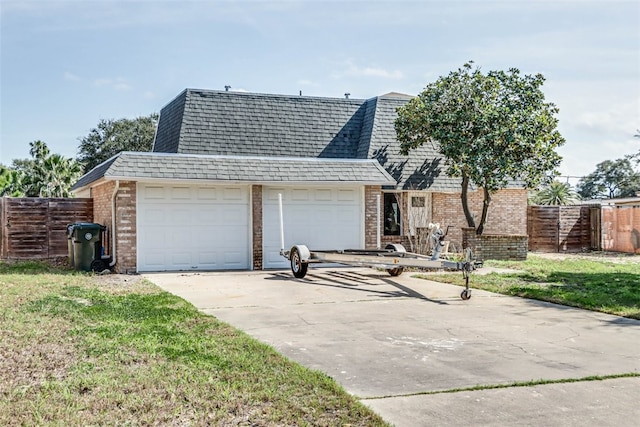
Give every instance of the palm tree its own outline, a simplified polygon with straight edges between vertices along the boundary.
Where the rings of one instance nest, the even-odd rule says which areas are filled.
[[[533,199],[534,203],[541,205],[567,205],[575,203],[579,198],[577,194],[568,183],[564,183],[554,180],[547,187],[540,190],[534,195]]]
[[[14,161],[14,168],[19,180],[14,180],[17,187],[20,191],[20,196],[33,197],[67,197],[71,195],[70,188],[81,175],[82,171],[82,165],[73,159],[64,157],[58,154],[51,154],[45,142],[33,140],[30,144],[30,153],[33,159]]]
[[[42,174],[41,181],[44,185],[41,186],[39,192],[41,197],[70,197],[70,188],[81,175],[82,169],[81,164],[72,159],[64,157],[58,154],[53,154],[45,158],[42,164]]]

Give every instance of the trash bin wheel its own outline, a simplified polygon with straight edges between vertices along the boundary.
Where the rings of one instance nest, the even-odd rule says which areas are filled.
[[[99,273],[107,269],[107,267],[106,263],[102,260],[93,260],[90,267],[92,271]]]

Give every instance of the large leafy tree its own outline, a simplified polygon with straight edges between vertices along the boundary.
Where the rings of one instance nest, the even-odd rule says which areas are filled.
[[[545,79],[542,75],[521,75],[518,69],[512,68],[507,71],[490,71],[485,74],[471,62],[428,85],[423,92],[399,109],[395,126],[403,154],[408,154],[413,149],[430,142],[435,143],[440,154],[445,158],[448,175],[461,178],[462,206],[468,225],[475,228],[478,235],[483,233],[492,194],[515,180],[521,181],[530,188],[535,188],[554,173],[561,160],[555,149],[566,142],[557,129],[558,120],[555,116],[559,110],[553,103],[547,102],[541,89]],[[482,213],[477,225],[470,211],[468,200],[468,191],[471,184],[483,189],[484,199]]]
[[[158,119],[158,114],[154,113],[148,116],[143,116],[133,119],[101,120],[95,128],[91,129],[88,135],[79,139],[78,155],[77,160],[83,164],[85,173],[121,151],[151,151]]]
[[[533,202],[540,205],[567,205],[572,204],[580,199],[572,187],[568,183],[564,183],[554,180],[551,183],[535,193],[532,199]]]
[[[33,197],[71,197],[70,189],[80,176],[82,172],[82,166],[73,159],[51,153],[45,142],[37,140],[30,143],[30,151],[31,159],[18,159],[13,161],[12,168],[3,168],[0,172],[0,190],[3,195]]]
[[[640,189],[640,173],[634,171],[630,158],[624,158],[615,160],[606,160],[596,165],[596,170],[579,181],[578,186],[578,193],[585,199],[625,197],[630,197],[635,196]]]

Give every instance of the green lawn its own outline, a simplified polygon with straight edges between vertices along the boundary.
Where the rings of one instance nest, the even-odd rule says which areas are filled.
[[[508,261],[485,261],[485,267],[491,267],[518,270],[510,273],[471,274],[470,287],[498,293],[540,300],[633,318],[640,319],[640,258],[632,257],[598,258],[582,257],[569,257],[563,260],[539,256],[530,253],[527,260],[522,262]],[[462,286],[464,282],[461,273],[417,275],[423,278]]]
[[[0,265],[0,425],[225,425],[278,426],[286,425],[331,426],[384,426],[384,421],[343,390],[334,380],[319,372],[309,370],[284,358],[273,349],[210,316],[199,313],[192,305],[135,276],[115,281],[115,276],[97,276],[73,272],[39,263],[9,264]]]

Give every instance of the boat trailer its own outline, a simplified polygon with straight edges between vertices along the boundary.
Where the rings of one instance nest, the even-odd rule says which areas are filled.
[[[459,296],[464,300],[471,299],[471,290],[469,286],[469,278],[472,271],[482,266],[482,262],[472,260],[471,249],[466,249],[464,261],[452,261],[439,258],[443,247],[443,242],[447,232],[443,232],[438,226],[434,226],[430,237],[434,246],[432,256],[427,256],[415,253],[407,252],[401,244],[389,244],[383,249],[370,250],[354,249],[330,250],[311,250],[304,244],[293,245],[290,250],[284,250],[284,236],[282,206],[281,194],[279,198],[280,208],[280,218],[281,244],[280,255],[289,260],[294,278],[305,278],[310,263],[335,263],[353,266],[369,267],[383,269],[390,275],[395,277],[403,273],[404,268],[445,269],[462,271],[465,282],[465,288]]]

